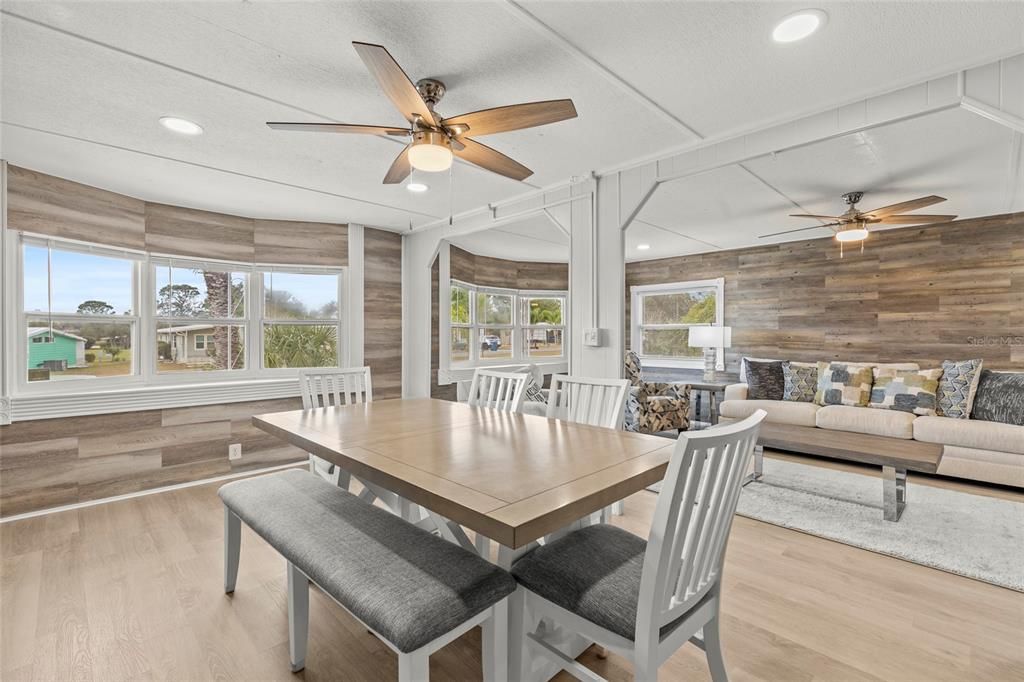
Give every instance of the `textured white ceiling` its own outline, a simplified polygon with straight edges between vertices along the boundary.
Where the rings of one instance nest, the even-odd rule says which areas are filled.
[[[568,235],[550,219],[544,215],[535,215],[515,222],[486,230],[450,238],[451,243],[475,254],[519,261],[568,262],[570,240]]]
[[[148,199],[248,215],[357,222],[396,229],[418,225],[599,169],[608,168],[695,140],[688,127],[703,135],[753,126],[1024,50],[1024,3],[819,2],[832,18],[823,32],[789,47],[771,44],[767,37],[776,19],[799,6],[791,3],[515,2],[497,0],[470,2],[231,3],[221,2],[73,3],[3,2],[0,155],[14,163]],[[453,189],[446,173],[425,176],[431,191],[421,196],[379,181],[401,146],[386,139],[271,132],[263,121],[274,119],[392,124],[401,122],[352,49],[352,39],[386,44],[412,78],[441,77],[450,89],[438,110],[450,114],[516,102],[572,96],[581,117],[547,127],[487,137],[482,140],[536,170],[526,185],[462,164],[455,165]],[[745,171],[730,168],[693,195],[706,198],[684,207],[749,238],[750,226],[781,200],[779,217],[790,211],[783,198]],[[800,182],[825,182],[794,159],[767,181],[791,196],[820,195],[818,186],[805,193]],[[155,123],[165,113],[201,122],[207,132],[197,139],[174,136]],[[926,150],[902,147],[878,151],[877,164],[927,165]],[[716,241],[691,232],[674,238],[684,248],[705,250]],[[638,224],[656,236],[666,230]]]
[[[1024,161],[1021,157],[1021,135],[971,113],[956,109],[784,152],[745,164],[746,169],[735,166],[662,184],[639,213],[637,224],[629,227],[626,235],[627,259],[638,260],[827,236],[832,232],[825,228],[762,240],[759,235],[812,226],[815,221],[788,217],[792,212],[837,215],[847,209],[840,195],[853,190],[866,192],[859,208],[867,210],[931,194],[947,197],[947,201],[917,212],[956,215],[965,218],[1024,210]],[[637,251],[638,243],[650,243],[651,250]],[[784,196],[771,188],[784,188]]]

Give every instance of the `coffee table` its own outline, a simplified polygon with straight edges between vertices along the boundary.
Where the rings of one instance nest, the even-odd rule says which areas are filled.
[[[754,457],[754,470],[745,484],[762,479],[764,474],[763,447],[882,466],[883,518],[888,521],[898,522],[907,504],[906,485],[907,471],[935,473],[941,461],[943,450],[941,445],[910,440],[791,425],[762,423]]]

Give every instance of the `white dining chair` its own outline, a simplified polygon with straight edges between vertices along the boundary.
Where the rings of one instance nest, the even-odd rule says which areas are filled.
[[[525,397],[525,390],[527,382],[531,375],[526,373],[479,369],[475,369],[467,403],[472,406],[487,407],[507,412],[519,412]]]
[[[612,379],[554,375],[548,392],[547,417],[561,419],[572,422],[615,429],[621,429],[624,418],[624,409],[630,383],[627,379]]]
[[[714,682],[728,680],[719,633],[723,561],[735,511],[765,411],[759,410],[741,422],[679,436],[660,492],[647,541],[613,525],[599,524],[575,530],[526,554],[512,565],[512,572],[521,585],[510,602],[510,679],[521,679],[530,651],[547,657],[578,679],[599,680],[600,676],[558,651],[550,641],[549,626],[528,633],[526,624],[542,617],[632,660],[636,680],[656,680],[658,667],[688,641],[704,650]]]
[[[304,410],[325,407],[336,407],[373,401],[370,366],[355,368],[299,370],[299,380]],[[339,467],[309,452],[309,463],[310,471],[347,490],[350,482],[350,475]]]

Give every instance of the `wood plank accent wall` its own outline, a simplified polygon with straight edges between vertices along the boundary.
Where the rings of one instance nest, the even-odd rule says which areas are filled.
[[[305,460],[307,454],[252,426],[249,419],[255,414],[301,408],[301,398],[285,399],[22,422],[0,427],[0,517],[11,515],[287,463]],[[238,460],[227,460],[228,444],[241,442],[243,457]]]
[[[56,237],[149,251],[155,253],[272,264],[344,266],[348,264],[347,225],[341,224],[257,219],[148,202],[8,164],[8,228]]]
[[[567,263],[547,262],[522,262],[477,255],[455,246],[450,246],[450,272],[452,278],[480,286],[484,286],[527,290],[531,289],[546,290],[569,290],[569,272]]]
[[[477,255],[455,246],[450,246],[450,274],[452,278],[474,285],[525,290],[569,290],[569,272],[567,263],[545,262],[522,262]],[[438,384],[440,344],[439,339],[439,261],[435,259],[431,271],[432,293],[431,302],[431,397],[456,401],[456,386],[452,384],[442,386]]]
[[[19,422],[0,427],[0,517],[306,459],[307,454],[251,426],[250,416],[264,412],[301,408],[300,398]],[[147,202],[9,165],[8,188],[8,224],[11,229],[160,253],[274,264],[348,266],[348,225],[254,219]],[[396,233],[369,228],[364,229],[364,359],[373,371],[375,400],[401,397],[402,365],[401,289],[402,237]],[[242,443],[243,459],[229,462],[226,449],[230,443]]]
[[[397,233],[374,229],[364,229],[364,362],[371,367],[374,399],[400,398],[402,393],[402,237]]]
[[[907,361],[933,368],[946,359],[984,358],[986,366],[995,369],[1024,369],[1024,212],[952,222],[944,225],[888,230],[870,235],[863,254],[852,246],[840,260],[838,243],[828,238],[626,264],[626,341],[629,346],[630,286],[725,277],[725,323],[733,328],[733,348],[727,351],[727,370],[737,371],[742,356],[788,359],[802,361],[835,360],[894,362]]]

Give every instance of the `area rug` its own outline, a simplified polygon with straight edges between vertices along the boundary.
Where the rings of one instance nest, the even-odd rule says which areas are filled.
[[[881,508],[882,480],[871,476],[766,458],[764,479],[745,486],[736,512],[743,516],[822,537],[1015,590],[1024,592],[1024,503],[999,499],[908,482],[907,487],[908,504],[898,523],[883,521]],[[648,488],[657,493],[660,483]]]

